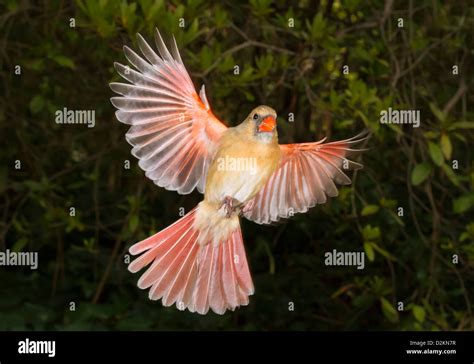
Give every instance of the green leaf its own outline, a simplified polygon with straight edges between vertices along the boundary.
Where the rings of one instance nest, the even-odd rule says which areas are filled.
[[[29,104],[30,111],[34,114],[36,114],[38,113],[44,108],[45,102],[42,96],[40,95],[35,95],[31,100]]]
[[[132,215],[129,221],[129,231],[133,233],[136,229],[138,225],[139,221],[138,215]]]
[[[454,213],[458,213],[459,214],[464,212],[468,210],[472,207],[474,206],[474,192],[471,192],[460,197],[453,201],[453,209]]]
[[[203,69],[207,69],[213,62],[215,58],[211,49],[207,46],[203,46],[201,49],[199,56],[201,66]]]
[[[264,76],[268,74],[268,73],[271,69],[272,68],[273,58],[271,54],[270,54],[257,58],[256,61],[257,68],[260,72],[260,75]]]
[[[448,135],[446,134],[442,134],[440,142],[442,151],[444,156],[446,160],[450,160],[452,155],[452,146],[451,141]]]
[[[455,186],[459,186],[460,184],[459,180],[457,176],[454,172],[453,170],[448,164],[444,163],[442,166],[443,171],[445,172],[449,179]]]
[[[369,261],[373,262],[375,258],[375,253],[372,246],[372,243],[368,242],[365,242],[363,246],[364,246],[364,250],[369,260]]]
[[[32,70],[38,71],[42,71],[44,68],[45,59],[41,58],[42,59],[34,59],[25,61],[25,67]]]
[[[252,11],[258,16],[264,16],[273,12],[274,11],[271,6],[271,0],[250,0],[250,3],[252,7]]]
[[[398,313],[393,306],[388,300],[383,297],[380,298],[382,312],[385,316],[390,322],[394,323],[398,322]]]
[[[248,101],[252,101],[256,99],[255,98],[253,94],[252,93],[245,90],[242,90],[245,96]]]
[[[425,310],[422,306],[416,305],[414,305],[412,309],[412,311],[413,315],[418,322],[423,323],[425,319],[426,314]]]
[[[136,15],[135,16],[136,8],[136,3],[127,4],[126,2],[122,2],[120,6],[122,23],[124,27],[124,28],[129,29],[131,30],[135,21]]]
[[[381,206],[386,208],[391,209],[395,208],[397,205],[397,200],[391,199],[381,198],[379,202]]]
[[[372,227],[371,225],[368,225],[364,226],[362,233],[363,236],[365,241],[371,241],[379,239],[381,234],[380,229],[379,227]]]
[[[365,114],[360,111],[361,110],[356,110],[356,114],[360,116],[365,125],[369,125],[369,121]]]
[[[386,258],[393,261],[396,261],[397,259],[387,251],[379,246],[378,244],[374,243],[372,243],[372,245],[373,249]]]
[[[444,159],[443,154],[440,147],[436,144],[432,142],[428,142],[428,146],[430,155],[433,161],[437,166],[441,166],[443,163]]]
[[[16,241],[11,250],[14,252],[21,252],[28,242],[28,239],[25,237],[23,237]]]
[[[416,167],[412,170],[411,177],[411,183],[416,186],[420,184],[428,177],[431,172],[432,168],[430,164],[425,162],[414,166]]]
[[[92,236],[92,238],[85,238],[83,241],[84,246],[88,251],[93,252],[94,250],[95,240]]]
[[[311,33],[313,39],[319,39],[322,37],[325,26],[326,28],[326,23],[322,12],[318,12],[314,18],[310,29]]]
[[[233,69],[235,62],[232,56],[233,55],[227,55],[229,56],[225,57],[223,61],[219,63],[218,68],[221,72],[226,72]]]
[[[53,60],[58,64],[66,68],[73,69],[74,69],[76,68],[75,64],[73,60],[65,56],[61,55],[57,55],[53,57]]]
[[[216,8],[214,14],[214,22],[217,28],[225,27],[228,23],[228,21],[229,21],[227,12],[225,10],[218,8]]]
[[[423,136],[427,139],[433,139],[438,138],[439,134],[439,132],[437,131],[433,131],[429,130],[431,131],[427,131],[423,133]]]
[[[367,205],[362,209],[361,214],[362,216],[366,216],[374,214],[378,212],[379,210],[379,206],[375,205]]]
[[[448,130],[463,129],[474,129],[474,122],[466,121],[462,121],[460,122],[456,122],[449,126]]]
[[[466,226],[466,230],[460,235],[459,241],[462,242],[468,239],[473,240],[474,242],[474,223],[471,223]],[[469,248],[474,250],[474,246],[473,248],[471,244],[469,247]]]
[[[434,115],[439,121],[444,122],[446,118],[446,116],[434,103],[430,103],[429,106],[431,110]]]
[[[163,7],[165,1],[161,0],[156,0],[148,2],[149,1],[142,0],[139,2],[142,11],[145,16],[145,18],[148,22],[155,17],[159,9]]]

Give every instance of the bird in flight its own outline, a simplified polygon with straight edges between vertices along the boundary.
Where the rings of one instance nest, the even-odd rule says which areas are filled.
[[[140,255],[127,266],[134,273],[148,266],[138,282],[138,288],[149,289],[150,300],[161,300],[164,306],[176,305],[178,309],[205,314],[211,310],[219,314],[247,305],[254,288],[246,256],[239,220],[241,216],[259,224],[269,224],[305,211],[317,204],[325,203],[328,197],[336,196],[338,192],[335,184],[348,185],[351,181],[344,171],[363,167],[347,158],[362,150],[353,146],[366,138],[360,135],[346,140],[325,143],[325,139],[313,143],[278,144],[275,110],[268,106],[257,106],[238,126],[228,127],[216,117],[211,109],[203,85],[198,95],[180,56],[174,37],[169,51],[157,29],[155,39],[159,56],[138,33],[138,44],[143,57],[125,45],[124,54],[134,69],[115,62],[116,71],[129,83],[110,83],[111,90],[122,96],[111,97],[111,103],[117,108],[116,117],[120,122],[131,125],[125,138],[133,147],[131,151],[146,176],[159,186],[186,195],[195,189],[204,194],[204,199],[192,210],[173,224],[152,236],[133,245],[129,250],[132,255]]]

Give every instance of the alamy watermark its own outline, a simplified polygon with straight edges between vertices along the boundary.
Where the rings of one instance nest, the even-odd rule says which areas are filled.
[[[35,340],[31,340],[27,338],[18,342],[18,354],[44,354],[49,356],[47,357],[55,357],[56,349],[56,342],[52,340],[47,340],[41,341]]]
[[[5,251],[0,253],[0,266],[29,266],[31,270],[36,270],[38,267],[38,252],[13,252],[8,249]]]
[[[55,113],[55,122],[58,124],[87,124],[88,127],[91,128],[95,126],[95,110],[70,110],[65,107],[61,110],[57,110]]]
[[[399,110],[393,109],[390,107],[386,110],[382,110],[380,113],[380,123],[385,124],[408,124],[413,125],[414,128],[418,128],[420,125],[420,110]]]
[[[257,172],[257,161],[255,157],[230,157],[226,155],[225,157],[219,157],[217,160],[217,171],[248,171],[251,175],[255,175]]]
[[[335,248],[331,252],[327,252],[324,254],[325,258],[324,265],[331,266],[357,266],[357,269],[362,270],[365,266],[365,252],[338,252]]]

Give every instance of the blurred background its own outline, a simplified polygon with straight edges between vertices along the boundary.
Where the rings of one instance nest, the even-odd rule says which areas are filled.
[[[39,251],[39,269],[0,267],[0,330],[182,330],[473,330],[474,232],[473,96],[474,3],[467,1],[403,1],[355,0],[218,2],[192,1],[8,1],[0,5],[0,57],[1,63],[0,142],[0,250]],[[155,186],[139,168],[124,137],[127,127],[115,119],[108,82],[120,80],[113,68],[113,61],[126,62],[122,49],[124,44],[136,49],[137,31],[150,41],[157,26],[167,41],[174,33],[185,64],[197,88],[204,84],[215,115],[235,126],[258,104],[272,105],[278,112],[281,143],[349,138],[366,128],[373,132],[361,161],[366,167],[353,176],[353,185],[341,188],[337,199],[274,226],[260,226],[243,220],[243,234],[256,291],[248,306],[221,316],[211,313],[204,317],[149,301],[147,293],[135,287],[139,276],[128,273],[124,260],[129,246],[176,221],[183,206],[188,211],[203,198],[196,192],[184,197]],[[388,108],[421,110],[421,127],[380,124],[380,111]],[[324,252],[331,251],[366,251],[366,268],[325,266]],[[64,109],[95,110],[95,127],[56,124],[55,111]],[[404,311],[397,311],[397,302],[403,302]]]

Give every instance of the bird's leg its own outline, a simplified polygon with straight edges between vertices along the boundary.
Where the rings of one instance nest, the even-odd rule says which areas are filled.
[[[238,202],[235,199],[229,196],[226,196],[223,201],[221,207],[222,208],[224,209],[225,216],[228,218],[235,212],[238,207],[235,204],[235,202]]]

